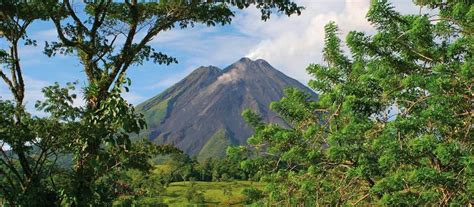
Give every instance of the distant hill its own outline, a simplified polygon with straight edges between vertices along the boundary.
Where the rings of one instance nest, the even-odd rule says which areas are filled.
[[[222,70],[214,66],[202,67],[198,68],[182,80],[158,95],[138,105],[137,110],[143,113],[149,128],[143,132],[145,136],[157,143],[165,143],[174,145],[191,155],[196,155],[200,159],[224,155],[227,146],[237,144],[245,144],[248,137],[252,135],[252,130],[246,123],[241,116],[242,111],[248,108],[252,109],[261,115],[265,121],[286,125],[274,112],[269,110],[269,104],[282,98],[284,89],[288,87],[295,87],[312,94],[316,99],[316,94],[307,87],[277,70],[264,60],[259,59],[254,61],[247,58],[243,58]]]

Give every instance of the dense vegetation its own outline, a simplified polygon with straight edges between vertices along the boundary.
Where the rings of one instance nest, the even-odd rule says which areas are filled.
[[[266,204],[291,206],[298,205],[306,206],[321,205],[325,206],[356,205],[368,206],[377,205],[400,206],[468,206],[474,202],[474,176],[473,104],[473,85],[474,7],[469,1],[417,1],[418,5],[435,9],[437,14],[401,15],[386,1],[373,1],[366,17],[376,29],[376,34],[369,35],[356,31],[349,32],[344,42],[349,49],[348,53],[343,53],[343,43],[338,36],[338,27],[332,22],[326,25],[325,47],[323,53],[326,64],[312,64],[306,70],[315,78],[308,84],[320,94],[319,101],[309,101],[308,95],[293,89],[286,90],[286,98],[272,104],[271,108],[293,125],[290,129],[273,124],[264,124],[255,113],[247,111],[243,114],[256,132],[248,141],[249,147],[233,148],[233,153],[250,154],[241,164],[248,169],[258,169],[263,181],[268,182],[265,199],[259,201]]]
[[[184,28],[198,24],[204,24],[208,26],[223,25],[231,22],[236,8],[243,9],[251,6],[242,2],[212,3],[197,1],[170,0],[164,1],[148,1],[126,0],[122,2],[107,0],[94,1],[76,8],[72,1],[45,0],[31,1],[0,0],[0,38],[9,46],[0,49],[0,77],[9,88],[13,97],[12,101],[0,100],[0,142],[1,146],[0,167],[0,196],[10,206],[92,206],[110,204],[116,197],[114,182],[115,177],[129,169],[138,169],[147,173],[152,167],[147,161],[155,155],[174,151],[171,147],[150,145],[142,142],[131,143],[130,134],[137,133],[146,126],[142,116],[136,113],[133,106],[123,99],[121,94],[127,91],[131,81],[126,75],[131,65],[140,65],[145,61],[152,61],[158,64],[171,64],[178,60],[156,50],[148,44],[158,33],[175,28]],[[80,62],[87,79],[82,87],[85,106],[78,107],[73,104],[76,95],[74,91],[76,84],[68,84],[65,88],[57,84],[43,89],[46,100],[36,104],[37,109],[46,112],[49,116],[40,118],[29,114],[24,107],[25,86],[18,47],[22,44],[36,45],[36,41],[28,37],[28,27],[34,22],[40,20],[47,21],[55,26],[58,40],[45,43],[44,53],[50,57],[60,54],[75,56]],[[282,0],[255,4],[262,12],[262,19],[267,20],[272,12],[280,12],[289,15],[300,12],[301,8],[294,3]],[[61,166],[56,163],[62,157],[71,157],[72,161],[68,167]]]

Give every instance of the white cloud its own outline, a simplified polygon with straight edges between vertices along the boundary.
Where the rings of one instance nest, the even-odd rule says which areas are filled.
[[[365,17],[370,5],[370,0],[359,0],[333,1],[324,0],[320,1],[308,0],[296,0],[297,3],[305,7],[300,16],[296,16],[288,17],[284,15],[278,16],[274,16],[267,22],[258,21],[260,13],[257,9],[251,9],[242,11],[243,15],[238,15],[233,24],[243,33],[252,37],[261,39],[256,45],[249,50],[246,56],[252,59],[265,59],[272,65],[286,74],[306,84],[310,78],[306,71],[306,67],[312,63],[323,63],[322,52],[324,45],[324,26],[332,20],[339,26],[341,38],[344,39],[348,32],[353,30],[364,31],[370,35],[374,30]],[[404,13],[412,13],[418,9],[410,2],[394,2],[395,9],[401,8]]]
[[[247,57],[254,59],[264,59],[274,66],[288,75],[306,84],[310,78],[306,71],[306,67],[311,63],[322,63],[322,51],[324,44],[324,27],[329,21],[334,21],[339,27],[343,36],[352,30],[367,31],[371,30],[369,23],[364,19],[369,7],[369,0],[353,1],[348,0],[343,3],[338,0],[338,4],[329,1],[325,2],[306,0],[300,0],[299,4],[305,6],[305,10],[303,10],[301,16],[293,16],[289,18],[285,16],[274,16],[269,22],[251,21],[251,19],[257,19],[260,14],[258,10],[245,10],[243,18],[238,18],[236,22],[241,31],[249,35],[253,34],[262,38],[260,42],[248,52]]]

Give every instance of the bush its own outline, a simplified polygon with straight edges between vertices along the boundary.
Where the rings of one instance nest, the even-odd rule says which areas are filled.
[[[191,186],[188,188],[187,189],[185,193],[185,198],[186,198],[188,202],[197,203],[203,203],[205,202],[205,198],[203,193],[199,191],[198,191],[197,187],[196,187],[194,182],[191,182]]]
[[[250,204],[254,203],[258,201],[264,197],[263,191],[260,190],[252,187],[253,188],[244,188],[246,189],[242,190],[242,194],[245,196],[244,203],[246,204]]]

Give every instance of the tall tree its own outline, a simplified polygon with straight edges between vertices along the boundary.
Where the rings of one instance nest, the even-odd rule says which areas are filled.
[[[397,206],[440,205],[466,206],[474,202],[474,146],[472,129],[473,107],[473,35],[474,5],[468,1],[416,1],[417,5],[436,10],[437,14],[401,15],[386,1],[372,1],[367,17],[377,32],[371,36],[355,31],[348,33],[345,42],[350,50],[351,57],[347,57],[341,48],[343,43],[338,37],[338,27],[332,22],[326,26],[325,46],[323,53],[326,64],[313,64],[306,69],[315,78],[308,84],[321,94],[318,101],[310,101],[304,93],[289,89],[283,99],[270,106],[293,126],[286,128],[271,124],[265,124],[253,113],[248,111],[243,114],[255,130],[255,134],[247,141],[251,147],[240,151],[250,150],[256,154],[243,161],[242,165],[249,168],[258,167],[268,183],[267,202],[274,203],[317,205],[393,205]]]
[[[10,90],[13,101],[0,101],[0,196],[7,200],[9,205],[53,206],[59,201],[54,189],[49,188],[47,183],[51,177],[52,168],[62,145],[58,139],[52,139],[52,137],[60,135],[61,131],[56,121],[31,117],[24,109],[25,85],[19,50],[22,44],[35,46],[37,42],[28,38],[27,29],[34,21],[47,19],[46,13],[33,2],[2,0],[0,4],[0,41],[4,42],[5,48],[0,48],[0,77],[3,82]]]
[[[231,7],[242,9],[251,6],[243,1],[229,1],[232,3],[214,3],[210,1],[205,2],[198,0],[185,1],[181,0],[152,1],[146,2],[134,0],[126,0],[122,3],[110,0],[100,0],[84,5],[73,5],[71,1],[60,1],[51,0],[43,2],[43,7],[49,10],[49,18],[54,23],[60,41],[47,43],[44,51],[51,56],[57,53],[73,54],[77,56],[82,65],[87,78],[87,83],[85,87],[85,98],[87,106],[81,120],[87,128],[81,131],[81,135],[74,139],[74,158],[75,184],[71,194],[74,205],[83,206],[94,204],[95,181],[100,177],[102,171],[108,168],[103,159],[108,157],[104,144],[126,151],[130,141],[127,134],[137,132],[144,127],[144,123],[140,116],[136,115],[132,106],[127,103],[119,94],[124,90],[128,90],[126,83],[130,85],[130,80],[126,78],[126,71],[133,65],[139,65],[146,61],[151,60],[159,64],[171,64],[177,60],[153,49],[149,44],[154,37],[161,32],[169,30],[175,27],[185,28],[198,23],[210,26],[230,23],[234,13]],[[262,20],[268,19],[273,11],[283,12],[288,15],[299,13],[302,8],[289,1],[283,0],[257,2],[256,6],[262,10]],[[79,10],[86,11],[81,14]]]

